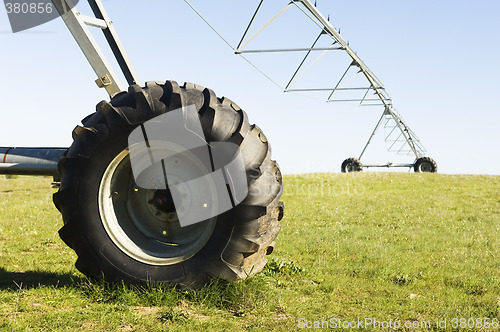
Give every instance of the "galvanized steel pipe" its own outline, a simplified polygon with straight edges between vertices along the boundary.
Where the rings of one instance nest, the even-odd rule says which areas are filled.
[[[67,148],[32,148],[0,147],[0,174],[27,175],[46,175],[55,176],[59,175],[57,164],[60,157],[62,157],[67,150]]]

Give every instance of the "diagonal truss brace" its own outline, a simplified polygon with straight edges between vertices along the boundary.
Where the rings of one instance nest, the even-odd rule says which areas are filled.
[[[387,119],[385,125],[392,121],[394,125],[391,131],[385,138],[386,143],[392,141],[392,145],[389,147],[389,151],[392,151],[392,147],[398,142],[406,143],[410,149],[410,153],[413,153],[417,159],[421,157],[425,154],[425,150],[421,144],[419,139],[414,133],[406,124],[399,114],[391,108],[386,108],[383,113],[376,125],[368,140],[359,157],[361,159],[370,143],[373,138],[378,130],[382,125],[384,119]],[[401,133],[397,138],[393,140],[389,140],[389,138],[392,133],[397,127]],[[397,152],[400,153],[404,146],[404,143]]]

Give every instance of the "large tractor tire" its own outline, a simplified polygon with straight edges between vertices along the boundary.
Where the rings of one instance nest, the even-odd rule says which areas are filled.
[[[56,206],[62,214],[64,225],[59,232],[63,241],[75,251],[78,257],[75,265],[79,271],[92,278],[104,278],[111,281],[122,280],[128,283],[171,283],[196,288],[215,277],[233,281],[239,281],[262,270],[267,261],[265,256],[273,251],[275,240],[280,230],[284,207],[280,199],[282,192],[282,180],[279,166],[271,158],[271,150],[266,138],[257,126],[249,124],[246,113],[228,98],[217,98],[212,90],[188,83],[181,87],[174,81],[161,82],[148,82],[144,88],[135,85],[112,98],[110,102],[103,101],[98,104],[95,112],[84,119],[73,131],[73,143],[58,165],[61,175],[60,189],[53,197]],[[184,227],[156,204],[164,198],[161,191],[139,188],[134,181],[128,149],[128,136],[136,127],[157,116],[189,105],[195,105],[206,140],[210,142],[228,142],[237,144],[243,158],[248,182],[248,195],[240,204],[226,212],[204,221]]]
[[[437,164],[432,158],[428,157],[421,157],[416,160],[416,161],[414,165],[414,172],[419,173],[426,173],[424,172],[436,173],[437,171]]]

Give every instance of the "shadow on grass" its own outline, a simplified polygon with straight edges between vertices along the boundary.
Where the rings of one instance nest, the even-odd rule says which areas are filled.
[[[23,272],[9,271],[0,267],[0,291],[16,292],[34,289],[55,288],[59,290],[72,289],[92,303],[118,303],[132,306],[151,307],[174,307],[184,302],[203,307],[226,311],[236,316],[241,316],[252,310],[260,304],[271,300],[268,295],[268,286],[264,278],[254,277],[239,283],[230,282],[220,279],[213,279],[202,287],[197,290],[169,284],[148,284],[128,285],[123,282],[109,282],[102,279],[98,280],[91,280],[85,277],[69,273],[61,273],[46,271],[27,271]]]
[[[21,285],[23,289],[27,289],[51,286],[65,286],[81,284],[82,278],[70,273],[61,273],[41,271],[34,271],[16,272],[8,271],[0,267],[0,290],[10,290],[17,291]]]

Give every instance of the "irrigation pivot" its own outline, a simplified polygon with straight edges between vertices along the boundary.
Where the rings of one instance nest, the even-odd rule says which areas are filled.
[[[100,0],[87,0],[94,16],[82,15],[69,0],[50,0],[98,77],[94,82],[109,93],[110,100],[98,102],[95,112],[84,118],[72,132],[73,142],[69,148],[28,148],[10,147],[0,148],[0,174],[12,174],[52,176],[57,190],[52,199],[62,215],[64,223],[58,234],[77,253],[77,269],[89,277],[124,281],[130,283],[171,283],[198,288],[212,278],[239,281],[262,270],[274,248],[284,213],[284,205],[280,200],[283,190],[280,168],[271,157],[270,143],[258,126],[250,124],[247,113],[230,99],[217,97],[213,91],[192,83],[179,84],[174,81],[150,81],[141,86],[137,75]],[[359,172],[365,167],[413,167],[416,172],[436,172],[437,164],[426,156],[419,139],[395,110],[392,99],[383,85],[332,25],[309,0],[292,0],[252,36],[247,37],[265,0],[261,1],[233,51],[241,56],[252,53],[306,52],[303,59],[283,88],[284,92],[323,91],[328,93],[327,102],[354,101],[366,106],[381,105],[384,111],[359,158],[348,158],[342,165],[342,172]],[[295,8],[316,25],[319,34],[312,46],[284,49],[247,49],[248,44],[290,8]],[[316,51],[328,52],[335,51],[344,52],[349,56],[350,64],[333,88],[296,88],[296,83],[310,67],[304,68],[309,56]],[[372,138],[382,126],[389,131],[386,140],[396,152],[414,154],[415,162],[406,164],[363,165],[361,159]],[[128,85],[126,90],[91,34],[90,27],[100,29]],[[352,100],[338,99],[338,93],[346,91],[363,91],[363,98]],[[352,72],[365,78],[365,85],[361,87],[347,87]],[[332,39],[327,48],[316,44],[324,35]]]
[[[261,27],[255,27],[257,19],[261,14],[265,1],[260,1],[241,37],[237,46],[232,46],[208,21],[188,0],[184,0],[193,10],[233,48],[234,53],[244,57],[249,54],[283,53],[298,52],[305,53],[298,66],[293,70],[290,79],[283,84],[274,80],[267,74],[263,73],[286,92],[328,92],[327,102],[357,102],[362,106],[380,106],[383,110],[380,118],[358,158],[347,158],[342,164],[341,172],[357,172],[369,167],[411,167],[417,172],[437,172],[436,162],[429,157],[425,157],[426,151],[419,139],[395,109],[392,99],[383,84],[343,38],[340,33],[332,24],[329,17],[325,17],[310,0],[291,0],[269,20]],[[287,12],[292,7],[303,13],[305,18],[313,22],[317,27],[319,33],[313,43],[300,48],[248,48],[249,43],[257,38],[266,30],[271,29],[272,23]],[[338,81],[331,87],[294,87],[304,74],[322,57],[328,52],[343,51],[349,56],[350,62]],[[388,145],[388,150],[399,154],[414,155],[413,163],[395,164],[390,162],[383,165],[377,164],[364,164],[360,161],[376,133],[382,127],[386,130],[385,140]],[[358,98],[342,99],[338,97],[341,92],[360,91],[364,93]],[[364,85],[360,86],[350,86],[349,84],[355,77],[361,75],[365,78]],[[317,47],[318,43],[323,36],[328,36],[332,42],[326,47]],[[309,66],[305,65],[314,52],[323,51]],[[251,35],[250,31],[257,31]]]

